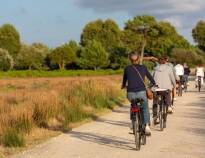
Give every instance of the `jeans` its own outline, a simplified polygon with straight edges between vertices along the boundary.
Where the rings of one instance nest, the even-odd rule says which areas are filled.
[[[144,100],[142,104],[141,110],[142,114],[142,119],[144,124],[150,124],[150,116],[148,104],[148,100],[146,95],[146,91],[142,91],[138,92],[129,92],[127,93],[127,97],[130,102],[132,102],[132,100],[138,99],[136,98],[142,99]]]

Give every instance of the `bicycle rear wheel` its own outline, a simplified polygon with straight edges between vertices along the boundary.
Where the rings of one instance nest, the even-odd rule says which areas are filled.
[[[163,107],[163,128],[166,128],[167,119],[168,105],[164,104]]]
[[[201,89],[201,81],[199,81],[198,84],[198,90],[200,93]]]
[[[164,125],[162,124],[164,124],[163,117],[163,110],[162,112],[163,108],[162,110],[162,105],[160,105],[159,115],[160,129],[162,132],[163,130]]]
[[[182,86],[180,85],[178,89],[178,96],[182,96]]]
[[[143,131],[141,133],[141,143],[142,145],[146,145],[146,138],[145,129],[145,125],[142,129]]]
[[[139,126],[139,116],[138,115],[140,114],[136,113],[136,118],[137,119],[133,120],[133,129],[135,140],[136,150],[140,150],[141,144],[141,136]]]

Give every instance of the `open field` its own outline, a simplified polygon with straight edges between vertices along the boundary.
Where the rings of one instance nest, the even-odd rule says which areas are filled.
[[[83,121],[88,121],[96,118],[101,113],[106,111],[106,109],[112,109],[122,98],[122,92],[120,89],[121,76],[114,76],[82,77],[69,77],[47,78],[19,78],[1,79],[0,84],[0,152],[7,154],[11,153],[20,147],[26,147],[37,143],[68,130]]]
[[[8,158],[128,158],[182,158],[205,158],[205,152],[204,148],[205,144],[205,125],[204,127],[205,119],[205,107],[204,103],[205,99],[205,91],[204,87],[200,93],[194,87],[194,82],[190,82],[190,86],[188,88],[188,92],[183,95],[183,97],[178,97],[175,102],[174,113],[168,116],[167,127],[164,131],[159,131],[159,125],[151,125],[152,135],[147,138],[147,144],[142,146],[140,151],[136,151],[133,134],[130,134],[131,131],[129,127],[130,123],[129,114],[130,109],[129,106],[124,106],[114,109],[113,112],[101,117],[95,121],[81,126],[61,135],[42,144],[38,145],[34,148]],[[152,112],[152,102],[150,102],[150,112]]]

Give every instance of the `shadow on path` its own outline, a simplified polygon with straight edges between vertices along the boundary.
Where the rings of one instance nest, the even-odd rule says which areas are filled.
[[[72,137],[74,137],[81,140],[95,143],[102,145],[108,146],[114,148],[122,149],[127,150],[135,150],[134,146],[134,139],[132,140],[122,138],[109,135],[105,135],[97,133],[83,132],[79,132],[73,131],[68,134]]]

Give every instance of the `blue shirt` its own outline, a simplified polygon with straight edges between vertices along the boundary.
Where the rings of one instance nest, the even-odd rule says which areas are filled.
[[[134,67],[138,70],[140,74],[144,81],[145,77],[146,76],[152,84],[155,84],[155,82],[152,76],[147,69],[146,66],[142,65],[128,65],[124,70],[123,81],[122,86],[125,87],[127,82],[128,82],[127,92],[134,92],[145,91],[146,89],[146,88],[142,80],[139,75],[134,68]]]

